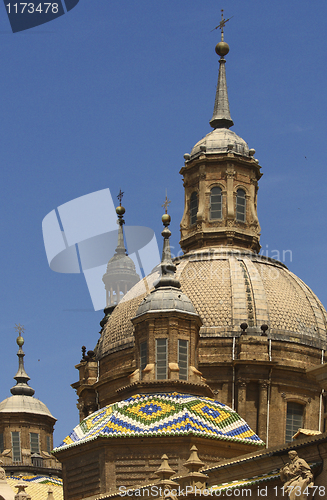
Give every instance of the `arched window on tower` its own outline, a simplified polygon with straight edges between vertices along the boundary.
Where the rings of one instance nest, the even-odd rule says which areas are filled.
[[[236,203],[236,220],[241,222],[245,222],[246,220],[246,194],[244,190],[243,189],[239,189],[237,190]]]
[[[156,339],[156,378],[157,380],[166,379],[168,378],[168,358],[167,339],[165,338],[158,338],[160,339]]]
[[[140,379],[142,379],[142,372],[145,368],[147,364],[148,353],[147,352],[147,342],[145,341],[140,344]]]
[[[40,450],[39,441],[39,434],[37,433],[32,433],[31,431],[30,436],[30,446],[31,454],[39,454]]]
[[[222,192],[221,188],[216,186],[211,189],[210,194],[210,219],[221,219],[222,217]]]
[[[20,436],[20,432],[18,431],[13,431],[11,432],[12,444],[12,458],[13,462],[21,462],[21,449]]]
[[[303,421],[304,405],[292,402],[287,402],[286,428],[285,442],[292,442],[292,437],[298,430],[298,429],[303,427]]]
[[[197,194],[198,193],[194,192],[191,194],[190,203],[190,224],[192,225],[196,223],[197,219],[198,205],[198,201]]]
[[[47,435],[46,438],[46,451],[50,454],[52,449],[51,444],[51,436]]]
[[[186,340],[178,339],[178,355],[179,375],[179,379],[182,380],[188,380],[188,341]]]

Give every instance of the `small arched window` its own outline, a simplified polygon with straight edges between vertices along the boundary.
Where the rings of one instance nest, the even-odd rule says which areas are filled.
[[[292,402],[288,402],[287,405],[286,426],[285,442],[292,442],[292,437],[298,430],[298,429],[303,427],[303,423],[304,405]]]
[[[190,223],[191,225],[195,224],[197,220],[198,204],[197,194],[198,193],[194,192],[191,194],[190,203]]]
[[[147,350],[147,341],[140,343],[140,379],[142,379],[142,372],[145,368],[147,364],[147,357],[148,359]]]
[[[210,192],[210,219],[221,219],[222,217],[222,192],[220,187],[213,187]]]
[[[246,220],[246,194],[244,190],[243,189],[239,189],[237,190],[236,203],[236,220],[241,222],[245,222]]]
[[[156,380],[168,379],[168,353],[167,338],[160,338],[156,340]]]

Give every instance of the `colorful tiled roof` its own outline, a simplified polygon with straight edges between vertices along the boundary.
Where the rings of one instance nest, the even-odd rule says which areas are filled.
[[[17,493],[17,489],[15,487],[16,484],[22,480],[27,483],[26,493],[30,495],[33,500],[43,500],[47,499],[49,487],[51,487],[55,500],[63,500],[63,490],[62,479],[54,477],[45,476],[37,475],[23,475],[22,477],[18,476],[7,476],[6,480],[15,493]]]
[[[125,400],[107,406],[87,417],[63,441],[54,451],[58,451],[102,437],[112,438],[127,437],[141,437],[178,436],[188,434],[210,438],[233,441],[257,445],[264,445],[263,441],[252,431],[246,422],[231,408],[210,398],[177,393],[164,393],[160,394],[137,394]]]

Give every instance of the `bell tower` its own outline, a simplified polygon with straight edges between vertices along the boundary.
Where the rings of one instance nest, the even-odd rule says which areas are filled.
[[[185,163],[180,172],[183,177],[185,192],[185,201],[184,212],[181,223],[181,237],[180,244],[184,252],[204,248],[222,246],[249,250],[258,253],[260,249],[260,227],[257,214],[257,201],[258,181],[262,175],[258,161],[254,158],[255,150],[248,147],[247,143],[230,129],[234,124],[230,114],[227,89],[225,65],[226,61],[225,57],[229,51],[229,46],[224,40],[224,27],[227,21],[222,16],[222,20],[218,26],[221,30],[221,40],[216,46],[215,51],[220,56],[218,80],[213,113],[210,123],[213,130],[194,146],[190,154],[184,154]]]

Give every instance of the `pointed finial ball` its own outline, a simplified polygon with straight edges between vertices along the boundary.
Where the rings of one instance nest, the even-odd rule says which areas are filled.
[[[22,347],[24,344],[24,338],[20,335],[19,335],[16,340],[17,345],[20,347]]]
[[[228,54],[229,50],[229,46],[226,42],[222,41],[216,45],[215,50],[218,55],[223,57],[224,56]]]
[[[119,205],[116,209],[117,216],[118,215],[122,216],[125,212],[125,208],[124,207],[120,205],[120,207]]]
[[[171,219],[170,215],[165,213],[165,214],[162,215],[162,221],[164,225],[168,225],[170,223]]]

